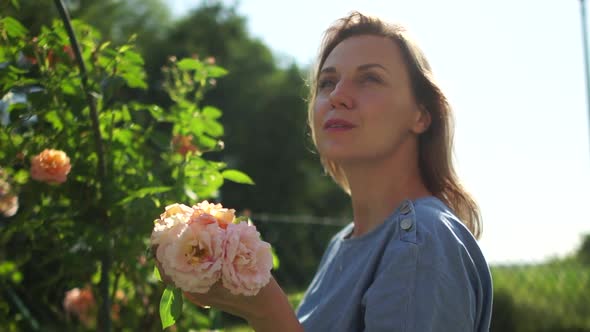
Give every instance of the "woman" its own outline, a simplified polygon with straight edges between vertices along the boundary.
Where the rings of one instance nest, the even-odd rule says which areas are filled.
[[[213,306],[245,318],[256,331],[445,331],[488,331],[491,317],[492,287],[488,266],[475,240],[482,233],[478,206],[459,183],[451,161],[452,140],[451,107],[432,77],[430,67],[421,51],[408,37],[404,29],[358,13],[353,13],[334,24],[326,33],[312,81],[308,114],[312,135],[325,169],[351,197],[354,221],[332,238],[315,276],[295,316],[280,288],[274,280],[254,298],[233,296],[218,286],[207,294],[186,294],[194,303]]]

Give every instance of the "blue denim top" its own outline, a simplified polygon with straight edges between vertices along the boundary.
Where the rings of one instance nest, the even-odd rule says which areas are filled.
[[[413,201],[405,200],[385,222],[370,232],[360,237],[348,238],[354,228],[352,223],[334,236],[322,258],[319,268],[297,311],[297,315],[305,330],[309,332],[343,331],[456,332],[489,332],[492,306],[492,281],[488,265],[474,237],[443,202],[434,197],[425,197]]]

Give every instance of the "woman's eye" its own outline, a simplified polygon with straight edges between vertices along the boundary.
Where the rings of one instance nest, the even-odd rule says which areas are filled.
[[[372,82],[381,83],[382,81],[377,75],[371,74],[366,74],[362,76],[361,79],[362,82]]]
[[[323,90],[321,89],[329,88],[335,86],[335,81],[332,79],[321,79],[318,84],[318,89]]]

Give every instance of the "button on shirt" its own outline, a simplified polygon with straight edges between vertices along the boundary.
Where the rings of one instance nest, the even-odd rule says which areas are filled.
[[[427,197],[412,201],[405,201],[383,224],[361,237],[347,238],[353,230],[353,224],[349,224],[332,239],[322,259],[316,275],[310,285],[296,314],[307,332],[345,331],[388,331],[411,332],[431,331],[450,332],[480,332],[489,331],[492,305],[492,283],[489,269],[477,243],[469,231],[442,201],[434,197]]]

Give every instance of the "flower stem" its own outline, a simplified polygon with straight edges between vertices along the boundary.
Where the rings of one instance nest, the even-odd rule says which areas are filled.
[[[88,85],[88,75],[85,64],[83,60],[79,44],[75,35],[67,9],[62,0],[53,0],[63,22],[80,71],[81,84],[90,110],[90,118],[95,139],[95,147],[97,154],[98,161],[97,170],[97,179],[99,186],[99,200],[106,201],[105,196],[106,192],[107,166],[103,141],[100,129],[97,105]],[[112,328],[111,315],[110,317],[111,304],[109,290],[109,276],[112,263],[112,244],[110,240],[106,246],[101,258],[101,276],[99,288],[100,296],[102,300],[99,310],[99,330],[106,332],[110,332]],[[110,231],[109,219],[105,210],[103,208],[98,217],[104,222],[104,230],[108,239]],[[99,206],[104,206],[104,204],[99,204]]]

